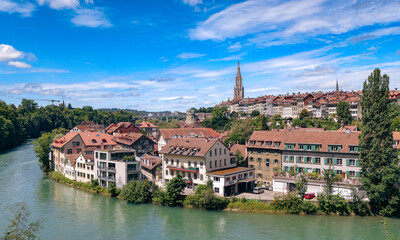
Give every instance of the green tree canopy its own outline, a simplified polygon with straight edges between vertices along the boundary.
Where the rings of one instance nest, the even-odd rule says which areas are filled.
[[[338,120],[339,124],[340,124],[342,120],[346,126],[352,122],[352,118],[350,110],[350,106],[348,102],[343,101],[339,101],[338,105],[337,103],[336,111],[338,116]]]
[[[385,74],[382,77],[380,69],[375,69],[363,84],[363,95],[361,100],[362,116],[363,126],[359,144],[360,148],[360,163],[362,170],[362,186],[367,192],[371,208],[373,213],[391,216],[400,216],[400,197],[399,188],[400,184],[399,179],[400,175],[399,166],[399,160],[394,148],[392,146],[393,142],[393,138],[391,130],[392,119],[390,118],[388,94],[389,94],[389,76]]]

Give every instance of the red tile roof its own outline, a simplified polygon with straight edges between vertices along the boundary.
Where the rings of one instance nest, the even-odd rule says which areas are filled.
[[[242,167],[234,167],[236,168],[232,168],[221,170],[213,171],[208,173],[208,175],[215,175],[226,176],[239,173],[241,172],[245,172],[250,170],[254,170],[252,168]]]
[[[230,151],[234,154],[236,154],[236,151],[239,151],[245,159],[247,156],[247,146],[245,145],[238,144],[234,144],[230,149]]]
[[[196,137],[217,138],[221,137],[219,136],[221,135],[214,130],[210,128],[179,128],[177,129],[160,129],[160,135],[166,140],[167,140],[178,137],[186,137],[184,138]]]
[[[141,159],[141,166],[146,168],[150,170],[151,170],[156,167],[160,164],[162,163],[162,159],[160,157],[156,156],[152,156],[148,154],[144,154],[140,159]]]
[[[157,128],[157,126],[152,123],[146,121],[141,123],[140,122],[139,128]]]
[[[160,152],[161,154],[165,154],[193,156],[204,156],[215,143],[219,141],[223,146],[224,144],[218,139],[196,138],[176,138],[172,139],[164,146]]]

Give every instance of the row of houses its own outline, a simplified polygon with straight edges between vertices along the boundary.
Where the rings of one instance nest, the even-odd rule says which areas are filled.
[[[351,114],[354,119],[361,119],[361,103],[362,91],[332,91],[328,92],[294,93],[275,96],[270,95],[253,98],[238,98],[231,100],[229,99],[225,102],[220,103],[217,107],[227,106],[230,112],[243,113],[249,114],[255,110],[259,111],[261,114],[271,116],[279,114],[284,118],[294,118],[298,117],[299,113],[304,109],[312,113],[313,117],[322,118],[329,117],[335,114],[337,105],[340,101],[349,102]],[[389,92],[389,100],[394,101],[400,104],[400,91],[396,89]]]
[[[119,188],[133,180],[146,179],[164,187],[173,177],[179,174],[184,177],[187,187],[193,189],[212,180],[216,194],[220,196],[226,196],[253,189],[256,180],[253,168],[237,167],[236,157],[221,140],[221,135],[211,129],[205,128],[199,128],[189,129],[185,128],[175,129],[160,129],[155,142],[144,134],[137,133],[133,124],[122,123],[111,125],[102,132],[89,131],[70,131],[64,136],[54,141],[51,145],[50,161],[54,169],[70,179],[84,182],[88,182],[96,179],[101,187],[109,187],[113,185]]]

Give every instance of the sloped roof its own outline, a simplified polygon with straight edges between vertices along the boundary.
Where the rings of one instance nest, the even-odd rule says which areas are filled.
[[[190,156],[204,156],[212,147],[216,142],[220,142],[224,147],[225,145],[218,139],[196,138],[173,138],[164,146],[160,152],[162,154],[182,155],[185,156],[185,155]]]
[[[236,168],[232,168],[220,170],[210,172],[206,175],[212,175],[227,176],[232,174],[236,174],[241,172],[245,172],[250,170],[254,170],[252,168],[242,167],[234,167]]]
[[[238,144],[234,144],[230,149],[230,151],[234,154],[235,154],[237,150],[241,153],[244,158],[248,157],[247,156],[247,146],[245,145]]]
[[[221,137],[219,136],[221,135],[214,130],[210,128],[179,128],[177,129],[160,129],[160,133],[162,137],[166,140],[167,140],[178,137],[183,138],[181,137],[187,138],[196,137],[217,138]]]
[[[146,121],[141,123],[140,122],[139,128],[157,128],[157,126],[152,123]]]
[[[52,146],[60,148],[64,146],[73,139],[77,136],[79,136],[82,140],[85,146],[81,146],[83,147],[94,146],[94,147],[103,145],[105,146],[112,145],[112,146],[117,144],[113,141],[113,136],[108,134],[105,134],[97,132],[77,132],[73,133],[69,133],[67,134],[61,138],[55,140],[51,145]]]
[[[160,157],[156,156],[152,156],[148,154],[144,154],[140,159],[141,159],[141,166],[143,166],[150,170],[151,170],[156,167],[160,164],[162,163],[162,159]]]
[[[76,136],[80,134],[77,132],[73,132],[75,133],[68,133],[62,137],[58,139],[54,140],[54,142],[50,145],[52,146],[60,148],[64,146],[66,144],[71,140],[76,137]]]
[[[153,140],[144,135],[140,133],[131,133],[133,132],[129,133],[119,134],[114,137],[114,141],[121,144],[130,145],[134,144],[134,143],[142,137],[146,138],[150,141],[154,142]]]
[[[275,148],[283,150],[285,147],[285,143],[291,143],[296,144],[293,150],[299,150],[299,144],[321,144],[321,151],[326,152],[328,151],[328,145],[342,145],[342,152],[349,152],[349,146],[358,146],[359,142],[358,136],[360,135],[360,132],[352,132],[350,133],[334,131],[305,132],[291,131],[254,131],[249,140],[249,144],[253,141],[259,142],[263,142],[267,141],[272,142],[281,142],[280,146]],[[258,147],[256,142],[255,144],[247,147],[274,148],[272,143],[272,146],[267,147],[263,144]]]

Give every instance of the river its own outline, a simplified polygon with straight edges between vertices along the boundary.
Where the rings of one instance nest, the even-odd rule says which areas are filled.
[[[237,213],[208,211],[147,205],[136,205],[128,204],[123,201],[86,192],[52,181],[41,173],[33,149],[32,141],[28,143],[4,153],[0,154],[0,225],[1,233],[8,224],[9,214],[6,208],[16,202],[24,201],[32,212],[31,219],[41,219],[43,223],[43,228],[40,232],[41,239],[385,239],[384,230],[379,218],[371,217],[310,216]],[[391,232],[400,236],[400,219],[388,219]]]

